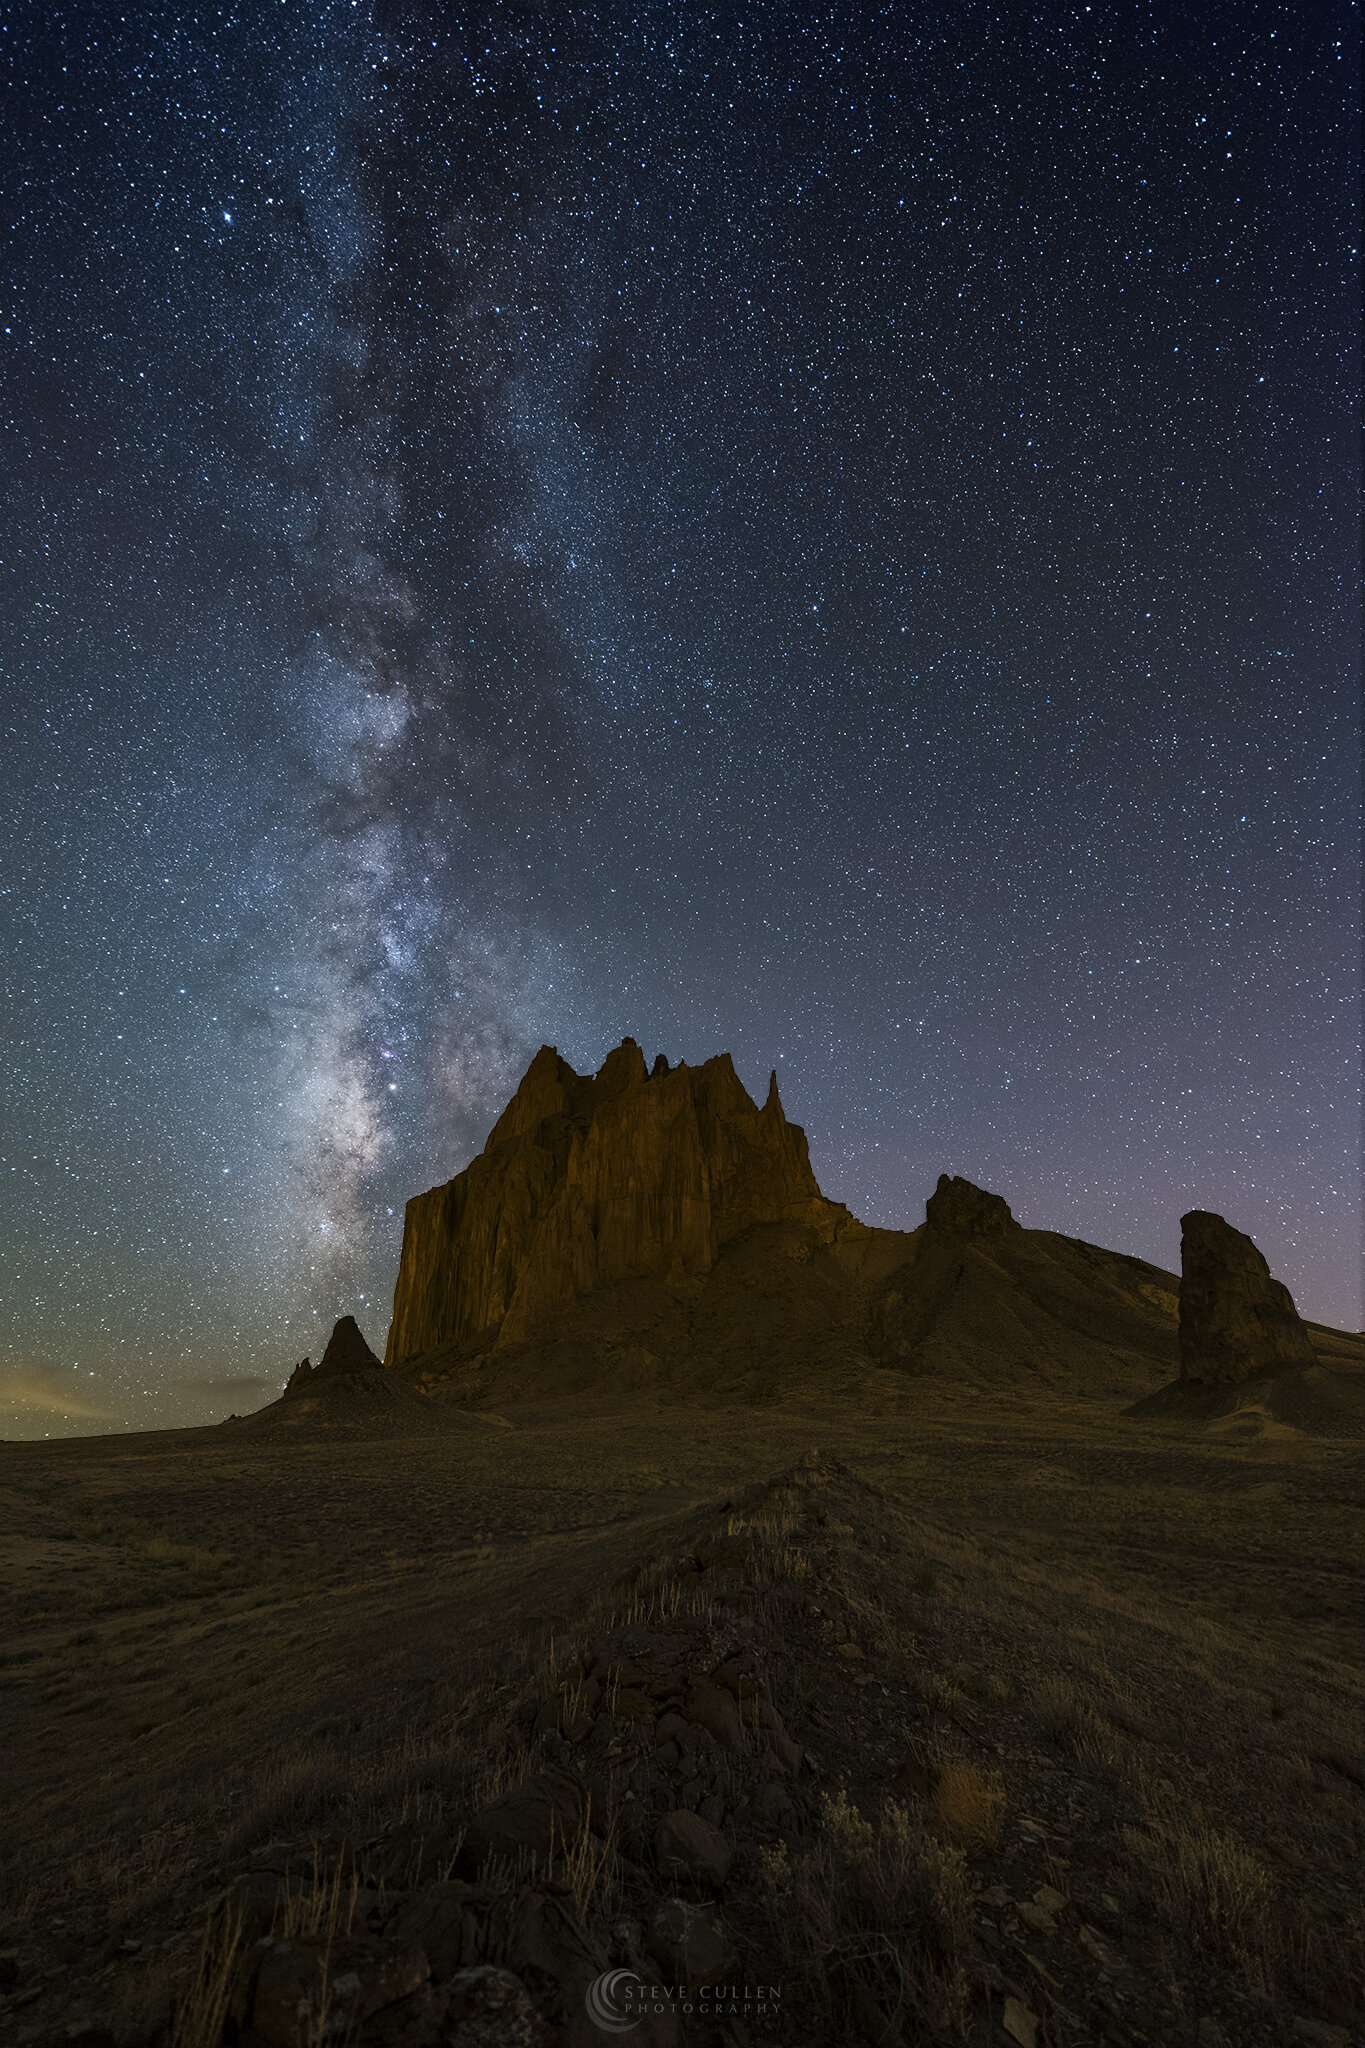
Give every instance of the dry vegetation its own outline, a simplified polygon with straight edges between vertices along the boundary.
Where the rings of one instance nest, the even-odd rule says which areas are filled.
[[[489,1967],[516,1953],[518,1901],[548,1897],[589,1962],[653,1968],[640,1943],[671,1886],[660,1873],[655,1834],[664,1811],[710,1805],[735,1857],[725,1882],[679,1887],[721,1922],[738,1980],[782,1985],[780,2011],[693,2039],[747,2043],[1020,2041],[1032,2025],[1035,2048],[1354,2042],[1365,1956],[1358,1878],[1365,1856],[1359,1633],[1345,1595],[1359,1564],[1359,1450],[1287,1437],[1247,1447],[1137,1431],[1081,1405],[973,1410],[943,1401],[855,1427],[844,1413],[719,1412],[687,1423],[642,1405],[625,1420],[521,1414],[516,1429],[432,1444],[219,1454],[214,1444],[7,1446],[1,1478],[12,1511],[4,1700],[25,1778],[7,1848],[2,2038],[45,2043],[84,2023],[122,2042],[206,2048],[236,2031],[243,1958],[267,1929],[320,1963],[297,2039],[384,2041],[403,1997],[364,2020],[335,1988],[431,1898],[465,1887]],[[549,1770],[579,1775],[585,1802],[544,1847],[477,1849],[477,1819]],[[656,1738],[672,1693],[704,1680],[732,1687],[743,1740],[670,1749]],[[785,1767],[759,1704],[769,1705],[796,1754]],[[446,2019],[448,2039],[498,2018],[472,2010]],[[827,1446],[822,1462],[794,1466],[813,1439]]]

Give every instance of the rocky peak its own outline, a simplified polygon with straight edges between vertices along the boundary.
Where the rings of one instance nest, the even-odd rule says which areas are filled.
[[[317,1369],[318,1373],[347,1372],[365,1368],[382,1369],[381,1362],[368,1345],[354,1317],[346,1314],[336,1322],[320,1363]]]
[[[1179,1295],[1179,1342],[1182,1379],[1209,1384],[1233,1384],[1282,1368],[1314,1364],[1316,1354],[1288,1289],[1270,1275],[1267,1262],[1251,1239],[1213,1212],[1191,1211],[1182,1217],[1182,1271]]]
[[[367,1344],[354,1317],[346,1315],[336,1322],[320,1363],[315,1368],[307,1355],[293,1370],[286,1387],[286,1395],[317,1390],[319,1382],[334,1380],[368,1370],[381,1371],[383,1365]]]
[[[479,1156],[461,1175],[409,1203],[386,1362],[391,1366],[448,1345],[505,1343],[550,1329],[573,1298],[629,1276],[705,1273],[724,1243],[755,1223],[800,1220],[831,1239],[847,1212],[823,1199],[810,1167],[804,1131],[787,1121],[773,1078],[762,1112],[747,1094],[727,1053],[694,1068],[657,1058],[651,1071],[637,1042],[626,1037],[592,1076],[581,1076],[551,1047],[542,1046]]]
[[[981,1189],[962,1177],[940,1174],[935,1193],[926,1202],[926,1222],[937,1232],[959,1236],[986,1236],[1017,1232],[1021,1229],[1004,1198]]]
[[[601,1101],[625,1094],[635,1088],[644,1086],[649,1078],[643,1053],[634,1038],[626,1037],[608,1056],[594,1078],[596,1098]]]

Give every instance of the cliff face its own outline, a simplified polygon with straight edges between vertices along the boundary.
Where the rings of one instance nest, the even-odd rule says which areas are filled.
[[[1212,1212],[1191,1211],[1182,1217],[1182,1273],[1179,1296],[1179,1343],[1182,1380],[1228,1386],[1280,1368],[1312,1366],[1316,1352],[1287,1287],[1270,1276],[1267,1262],[1251,1240]]]
[[[550,1046],[541,1048],[478,1158],[455,1179],[409,1201],[385,1365],[392,1367],[445,1346],[520,1342],[550,1328],[567,1303],[613,1281],[649,1274],[702,1274],[713,1266],[721,1246],[755,1223],[798,1221],[830,1241],[848,1212],[822,1198],[811,1169],[804,1132],[786,1120],[774,1079],[760,1111],[737,1078],[729,1055],[670,1070],[661,1058],[649,1072],[638,1044],[627,1037],[593,1077],[579,1076]]]

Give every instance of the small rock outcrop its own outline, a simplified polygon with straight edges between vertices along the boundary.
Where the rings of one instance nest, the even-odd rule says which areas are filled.
[[[961,1237],[973,1237],[1018,1233],[1021,1229],[1004,1198],[981,1189],[962,1177],[940,1174],[935,1193],[926,1201],[926,1221],[936,1232]]]
[[[336,1322],[320,1363],[315,1368],[307,1356],[295,1367],[286,1385],[286,1397],[319,1392],[323,1383],[367,1371],[382,1372],[382,1362],[369,1347],[354,1317],[346,1314]]]
[[[1193,1211],[1182,1216],[1182,1270],[1179,1294],[1179,1339],[1181,1380],[1215,1386],[1236,1384],[1280,1369],[1314,1365],[1316,1353],[1288,1289],[1270,1275],[1267,1262],[1251,1240],[1213,1212]]]
[[[657,1059],[651,1072],[636,1041],[627,1037],[594,1076],[581,1076],[550,1046],[542,1046],[479,1156],[455,1179],[409,1201],[385,1364],[391,1368],[450,1345],[487,1349],[551,1330],[569,1302],[609,1283],[637,1276],[703,1274],[714,1265],[721,1246],[755,1223],[800,1222],[829,1242],[848,1217],[841,1205],[824,1201],[811,1169],[804,1132],[786,1119],[774,1075],[762,1110],[750,1099],[726,1053],[694,1068]]]

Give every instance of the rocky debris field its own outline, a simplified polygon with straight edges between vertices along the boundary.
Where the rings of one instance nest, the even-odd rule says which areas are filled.
[[[1360,2039],[1362,1767],[1349,1746],[1312,1759],[1267,1746],[1258,1779],[1229,1703],[1176,1669],[1142,1695],[1096,1654],[1062,1660],[1047,1601],[1025,1575],[1008,1584],[971,1545],[955,1544],[834,1460],[812,1454],[787,1473],[736,1496],[687,1551],[636,1570],[569,1626],[490,1674],[462,1727],[469,1765],[458,1797],[411,1783],[403,1811],[371,1838],[326,1828],[261,1844],[220,1873],[178,1938],[140,1927],[81,1957],[59,1993],[23,1942],[0,1952],[0,2027],[25,2048],[323,2048],[493,2048],[618,2040],[744,2048],[854,2043],[1014,2043],[1016,2048],[1274,2048],[1349,2048]],[[1110,1614],[1116,1658],[1127,1623]]]

